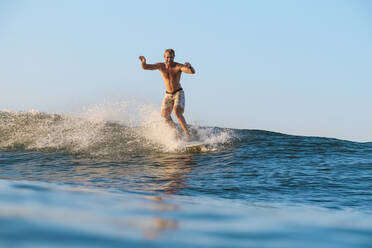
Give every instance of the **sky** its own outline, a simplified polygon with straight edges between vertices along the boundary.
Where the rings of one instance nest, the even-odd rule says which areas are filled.
[[[164,49],[171,48],[175,49],[177,63],[190,62],[197,72],[193,75],[187,74],[182,75],[181,83],[186,95],[185,117],[189,124],[245,129],[258,129],[297,135],[329,137],[363,142],[372,141],[372,2],[367,0],[261,1],[208,1],[159,1],[31,0],[0,0],[0,110],[25,111],[32,109],[44,112],[62,113],[107,101],[132,101],[160,108],[165,89],[159,71],[143,71],[137,56],[144,55],[149,63],[163,62]]]

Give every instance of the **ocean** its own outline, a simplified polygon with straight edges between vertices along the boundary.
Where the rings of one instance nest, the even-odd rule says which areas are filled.
[[[159,118],[159,113],[150,107],[131,108],[126,104],[118,104],[114,107],[100,106],[89,108],[77,114],[58,114],[33,111],[22,112],[0,111],[0,247],[191,247],[372,247],[372,142],[361,143],[329,138],[296,136],[260,130],[249,130],[200,126],[196,124],[191,126],[192,133],[206,144],[205,150],[191,152],[184,149],[184,142],[176,138],[174,133]]]

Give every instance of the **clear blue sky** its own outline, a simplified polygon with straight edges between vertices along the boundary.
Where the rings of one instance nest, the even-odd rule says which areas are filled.
[[[144,71],[140,68],[139,55],[145,55],[149,63],[162,61],[164,49],[173,48],[176,52],[176,62],[190,62],[198,72],[194,75],[182,75],[182,85],[186,93],[186,119],[192,124],[197,122],[202,125],[276,131],[291,134],[333,137],[359,141],[372,141],[372,1],[349,0],[289,1],[95,1],[68,0],[64,1],[42,0],[9,1],[1,0],[0,8],[0,109],[19,110],[35,109],[40,111],[60,113],[107,100],[134,100],[160,107],[164,91],[164,86],[159,72]]]

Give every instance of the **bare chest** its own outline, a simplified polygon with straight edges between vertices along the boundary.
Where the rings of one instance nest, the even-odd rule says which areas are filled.
[[[181,73],[181,72],[178,68],[174,67],[170,67],[168,68],[164,67],[163,69],[162,67],[161,73],[164,79],[170,80],[179,78]]]

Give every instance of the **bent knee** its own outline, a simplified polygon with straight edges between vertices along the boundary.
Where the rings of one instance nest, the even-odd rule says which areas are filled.
[[[180,107],[175,107],[174,111],[176,116],[180,116],[184,113],[184,109]]]
[[[165,118],[169,118],[171,113],[171,109],[162,109],[161,112],[161,116]]]

